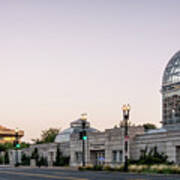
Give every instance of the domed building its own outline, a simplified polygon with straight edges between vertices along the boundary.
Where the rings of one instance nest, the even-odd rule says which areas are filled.
[[[163,110],[162,117],[162,123],[164,128],[168,130],[173,130],[180,129],[180,51],[179,51],[171,58],[166,67],[164,71],[163,79],[162,84],[162,106]]]
[[[162,86],[161,90],[162,96],[162,128],[147,132],[142,135],[138,136],[136,136],[136,157],[140,157],[140,150],[147,148],[150,150],[154,147],[157,147],[158,152],[160,152],[166,154],[168,158],[168,160],[177,164],[180,164],[180,51],[178,51],[169,61],[165,68],[163,75],[162,82]]]
[[[78,119],[70,123],[70,128],[68,128],[64,130],[57,135],[55,139],[55,143],[61,143],[70,142],[71,135],[74,134],[78,134],[82,129],[82,120],[80,119]],[[90,122],[87,121],[86,124],[86,131],[89,132],[98,132],[98,130],[90,127]]]
[[[161,92],[162,94],[162,127],[158,129],[147,131],[149,132],[144,132],[144,127],[142,126],[129,125],[128,132],[128,139],[124,135],[124,126],[116,127],[99,131],[95,129],[90,127],[90,123],[86,120],[86,125],[87,137],[83,142],[81,138],[80,139],[82,130],[82,119],[78,119],[70,124],[70,127],[59,133],[56,138],[54,143],[50,144],[34,145],[27,149],[23,150],[23,152],[30,155],[34,149],[34,148],[38,148],[40,156],[44,156],[47,157],[49,165],[52,165],[56,157],[57,147],[59,147],[61,151],[63,156],[69,156],[69,166],[81,166],[84,158],[84,162],[89,165],[100,165],[104,164],[111,165],[122,164],[125,160],[125,154],[130,159],[134,160],[138,160],[145,151],[149,152],[155,149],[159,152],[167,155],[169,162],[173,162],[180,165],[180,50],[172,57],[165,68],[163,76]],[[126,146],[124,145],[125,140],[128,140],[128,150],[126,153],[125,150]],[[84,150],[84,156],[83,154],[83,148]]]

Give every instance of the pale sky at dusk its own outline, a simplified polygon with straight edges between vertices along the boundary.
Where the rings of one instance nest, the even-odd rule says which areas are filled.
[[[33,0],[26,1],[20,0],[0,0],[0,80],[1,84],[0,93],[0,124],[7,127],[12,128],[18,127],[26,132],[24,139],[28,141],[32,139],[40,136],[41,131],[50,127],[59,127],[63,129],[67,128],[72,120],[79,118],[81,113],[88,112],[88,119],[93,127],[103,130],[106,128],[111,128],[122,120],[122,115],[121,108],[123,104],[129,103],[132,109],[130,116],[131,123],[140,124],[149,122],[154,123],[160,126],[161,116],[161,97],[160,90],[163,71],[168,61],[180,48],[180,0],[153,0],[149,1],[141,0]]]

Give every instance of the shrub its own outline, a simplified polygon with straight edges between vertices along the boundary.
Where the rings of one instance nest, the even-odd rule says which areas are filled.
[[[104,165],[103,170],[108,171],[113,171],[114,169],[114,168],[108,165],[106,166],[105,167]]]
[[[140,172],[153,173],[169,174],[180,174],[180,166],[174,165],[169,165],[162,164],[158,165],[149,165],[151,166],[145,165],[130,165],[129,167],[129,171],[131,172],[142,173]]]
[[[157,147],[155,147],[151,148],[149,152],[148,153],[148,149],[147,147],[143,150],[141,150],[141,155],[139,159],[140,160],[129,160],[129,164],[139,164],[137,165],[146,164],[150,165],[157,164],[173,164],[173,163],[168,161],[167,158],[168,160],[168,156],[163,153],[159,153],[157,150]]]
[[[98,171],[99,171],[103,170],[103,166],[101,165],[94,165],[93,168],[93,170]]]
[[[42,156],[41,157],[37,164],[39,167],[42,166],[48,166],[48,163],[47,158],[46,158]]]
[[[149,167],[148,165],[130,165],[129,167],[129,171],[132,172],[137,172],[138,173],[147,171]]]
[[[5,151],[4,159],[5,163],[5,164],[9,164],[9,155],[7,151]]]
[[[113,170],[116,171],[118,171],[123,172],[124,170],[124,165],[118,165],[114,166]]]
[[[64,166],[69,165],[69,163],[70,157],[66,156],[63,156],[62,152],[60,150],[59,146],[57,146],[56,157],[56,159],[54,163],[52,164],[55,166]]]
[[[28,166],[30,165],[30,157],[23,153],[21,159],[21,165]]]
[[[31,158],[34,159],[35,159],[36,163],[36,165],[38,165],[39,157],[38,148],[35,148],[33,152],[32,153]]]
[[[0,156],[0,164],[3,164],[3,160],[4,158],[1,154]]]
[[[93,166],[92,165],[88,165],[87,167],[86,165],[86,170],[92,170],[93,168]]]
[[[78,170],[83,171],[85,170],[85,167],[81,166],[80,167],[79,165]]]

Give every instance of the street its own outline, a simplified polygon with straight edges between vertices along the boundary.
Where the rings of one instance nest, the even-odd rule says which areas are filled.
[[[69,169],[62,169],[38,168],[0,168],[0,180],[56,180],[54,179],[62,180],[180,180],[180,175],[147,175],[133,174],[129,174],[117,172],[105,172],[85,171],[80,171]]]

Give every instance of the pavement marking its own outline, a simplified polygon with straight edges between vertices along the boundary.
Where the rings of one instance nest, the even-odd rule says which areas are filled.
[[[139,179],[128,179],[131,180],[149,180],[147,179],[141,179],[137,178]]]
[[[60,179],[75,180],[89,180],[85,178],[78,178],[67,176],[60,176],[62,177],[52,175],[44,174],[34,173],[36,174],[29,173],[19,172],[5,171],[0,171],[1,174],[5,174],[18,175],[30,176],[35,177],[51,178],[56,179]]]

